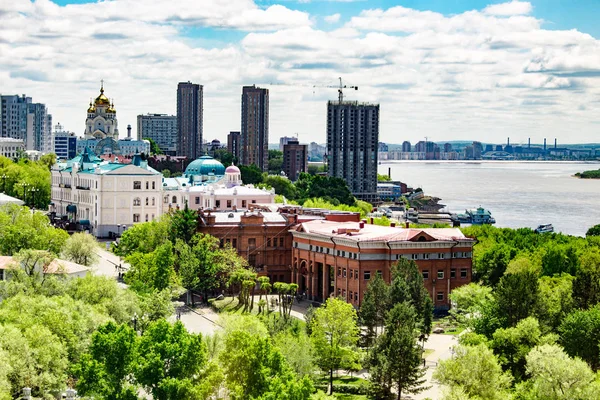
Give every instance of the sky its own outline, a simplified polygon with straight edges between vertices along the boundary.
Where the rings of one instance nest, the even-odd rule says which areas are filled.
[[[360,89],[346,91],[346,99],[380,103],[380,142],[422,141],[479,140],[488,143],[505,143],[509,136],[512,144],[558,139],[559,143],[600,142],[600,0],[481,1],[477,0],[131,0],[92,1],[78,0],[0,0],[0,94],[25,94],[48,106],[54,121],[82,136],[89,100],[99,94],[100,80],[104,80],[105,94],[114,100],[122,138],[129,123],[136,134],[136,115],[148,113],[176,114],[176,88],[179,81],[190,81],[204,85],[204,139],[226,141],[227,132],[240,130],[241,87],[253,84],[270,89],[270,143],[276,143],[281,136],[298,135],[301,142],[326,142],[326,101],[336,99],[339,79]]]

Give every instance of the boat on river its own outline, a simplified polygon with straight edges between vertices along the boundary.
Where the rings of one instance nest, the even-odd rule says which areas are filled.
[[[539,225],[534,231],[537,233],[550,233],[554,232],[554,228],[552,224],[541,224],[543,225]]]
[[[485,209],[481,207],[475,209],[465,210],[465,213],[459,214],[457,216],[459,222],[464,223],[476,225],[491,224],[495,224],[496,222],[492,216],[490,211]]]

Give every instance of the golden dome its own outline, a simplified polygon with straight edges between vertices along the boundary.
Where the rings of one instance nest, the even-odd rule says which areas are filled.
[[[106,112],[109,113],[116,113],[116,111],[114,107],[114,102],[112,102]]]
[[[89,113],[94,113],[96,111],[95,108],[92,103],[90,99],[89,107],[87,111]]]
[[[110,102],[108,98],[104,95],[103,82],[102,83],[100,93],[100,95],[95,99],[94,103],[96,106],[101,105],[106,105],[110,106]]]

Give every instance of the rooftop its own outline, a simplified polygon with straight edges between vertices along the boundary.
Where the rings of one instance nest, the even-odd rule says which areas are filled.
[[[74,274],[82,272],[89,271],[89,267],[65,260],[59,259],[54,259],[48,267],[46,272],[52,274],[68,274],[66,275]],[[14,269],[16,265],[16,260],[11,256],[0,256],[0,269]]]

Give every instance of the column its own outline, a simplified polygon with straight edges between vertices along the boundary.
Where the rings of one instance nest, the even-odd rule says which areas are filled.
[[[315,301],[317,300],[318,288],[318,273],[316,263],[315,264],[314,262],[312,267],[313,271],[311,274],[311,290],[312,300]]]
[[[329,277],[328,271],[329,269],[327,263],[323,262],[322,273],[322,291],[323,299],[322,297],[323,304],[327,300],[329,293],[329,283],[328,285]]]

